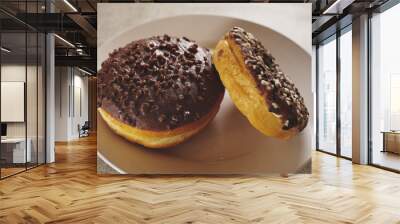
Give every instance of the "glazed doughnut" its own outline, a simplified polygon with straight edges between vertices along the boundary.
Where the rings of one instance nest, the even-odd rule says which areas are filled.
[[[279,65],[275,63],[275,59],[252,34],[239,27],[233,27],[217,45],[213,57],[213,61],[217,69],[223,83],[235,105],[254,127],[265,135],[282,139],[288,139],[303,130],[307,125],[309,114],[302,97],[292,81],[280,70]]]
[[[102,118],[115,133],[133,142],[152,148],[163,148],[179,144],[203,129],[215,116],[219,109],[224,93],[224,88],[215,69],[212,64],[210,51],[199,46],[194,42],[184,37],[180,38],[163,35],[135,41],[111,53],[108,58],[104,61],[98,74],[98,111]]]

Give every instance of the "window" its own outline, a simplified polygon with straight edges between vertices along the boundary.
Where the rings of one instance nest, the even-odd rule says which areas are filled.
[[[381,13],[374,14],[371,20],[371,76],[370,119],[371,123],[370,128],[371,147],[370,152],[370,161],[372,164],[400,171],[400,102],[399,98],[400,94],[400,65],[398,55],[400,51],[400,32],[398,28],[398,24],[400,20],[400,6],[399,4]]]
[[[349,27],[345,29],[340,37],[340,154],[345,157],[352,158],[352,38],[351,25]]]
[[[331,40],[318,46],[318,78],[317,76],[318,84],[318,106],[318,115],[317,119],[318,129],[317,149],[332,153],[336,153],[336,132],[336,83],[336,39],[334,36]]]
[[[326,40],[319,44],[317,53],[317,78],[318,82],[317,103],[317,149],[326,152],[342,157],[350,159],[352,156],[352,27],[350,24]]]

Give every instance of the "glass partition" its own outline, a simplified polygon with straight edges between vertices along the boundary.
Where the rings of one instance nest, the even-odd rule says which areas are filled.
[[[46,85],[45,83],[46,79],[45,72],[46,58],[45,45],[46,43],[45,34],[41,33],[38,33],[38,53],[37,76],[37,161],[39,165],[45,163],[46,159],[46,154],[45,147],[46,149],[45,140],[45,118],[45,113]]]
[[[29,26],[7,14],[0,12],[0,45],[1,49],[0,66],[0,88],[1,92],[0,103],[1,138],[0,151],[0,177],[1,179],[37,166],[45,162],[45,63],[46,56],[45,49],[46,40],[44,34],[34,28]],[[25,12],[34,13],[38,13],[43,12],[44,1],[1,1],[0,7],[4,6],[9,8],[13,8],[20,14]],[[13,26],[7,26],[10,22]]]
[[[26,43],[26,32],[21,32],[17,33],[1,33],[1,40],[2,51],[1,62],[1,119],[2,129],[1,150],[2,168],[1,173],[3,178],[25,170],[26,168],[26,162],[30,162],[31,154],[27,142],[26,109],[26,81],[27,69],[26,62],[27,58]]]
[[[36,32],[27,32],[27,66],[27,78],[26,82],[27,94],[26,102],[27,124],[27,147],[28,153],[30,150],[30,159],[27,164],[28,169],[29,168],[37,165],[38,149],[38,141],[37,137],[38,131],[38,99],[38,90],[37,86],[38,82],[38,65],[37,67],[38,59],[38,47],[37,49],[38,36]]]

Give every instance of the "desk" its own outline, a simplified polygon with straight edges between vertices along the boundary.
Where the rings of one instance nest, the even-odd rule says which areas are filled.
[[[31,162],[31,145],[32,143],[30,138],[27,138],[27,142],[26,153],[25,155],[25,138],[4,138],[6,139],[1,139],[2,150],[1,155],[3,160],[4,158],[6,164],[7,163],[12,163],[16,164],[28,162]]]
[[[400,154],[400,131],[383,131],[381,132],[383,135],[383,148],[382,152],[390,152]]]

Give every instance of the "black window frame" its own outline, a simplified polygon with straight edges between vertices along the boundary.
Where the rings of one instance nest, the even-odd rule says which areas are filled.
[[[341,151],[341,131],[340,106],[341,100],[340,93],[341,70],[340,63],[341,58],[340,57],[340,37],[344,34],[348,32],[352,32],[352,22],[340,29],[337,29],[336,32],[331,35],[320,41],[316,45],[316,70],[315,68],[316,74],[315,84],[316,88],[316,148],[317,151],[349,160],[353,158],[342,155]],[[325,150],[319,147],[319,90],[320,92],[319,83],[319,65],[320,67],[319,58],[319,52],[318,50],[321,44],[330,42],[331,41],[336,41],[336,152],[334,153]]]

